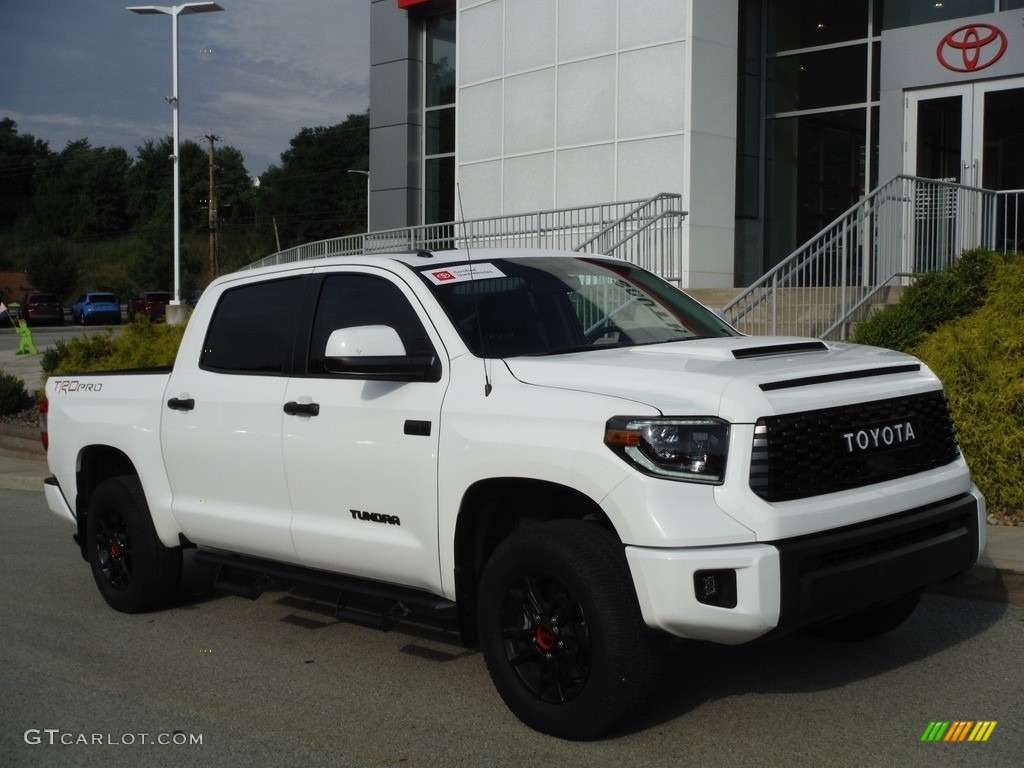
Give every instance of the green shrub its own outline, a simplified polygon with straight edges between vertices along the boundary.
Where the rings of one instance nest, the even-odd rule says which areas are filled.
[[[16,413],[28,407],[31,402],[21,378],[0,370],[0,415],[7,415]]]
[[[40,365],[44,373],[49,374],[53,373],[67,353],[67,341],[63,339],[58,339],[54,344],[46,347],[42,352]]]
[[[139,316],[131,323],[122,327],[121,331],[116,337],[112,332],[72,338],[64,344],[48,348],[44,354],[43,369],[47,375],[136,369],[169,366],[173,364],[186,324],[175,324],[151,323],[145,316]]]
[[[991,277],[991,290],[984,306],[974,313],[944,325],[918,344],[912,351],[926,362],[944,382],[958,430],[958,438],[975,480],[992,509],[1024,509],[1024,463],[1021,458],[1024,441],[1024,256],[1017,255],[998,265]]]
[[[858,325],[853,335],[853,342],[908,351],[941,325],[974,312],[983,305],[994,270],[1005,260],[1003,256],[980,248],[962,252],[959,259],[946,270],[918,275],[904,293],[899,304],[883,309]]]

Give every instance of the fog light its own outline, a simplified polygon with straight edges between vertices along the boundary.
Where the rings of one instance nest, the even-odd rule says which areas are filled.
[[[727,569],[725,570],[699,570],[694,575],[694,586],[696,599],[703,604],[726,608],[735,608],[737,604],[737,583],[735,570]]]

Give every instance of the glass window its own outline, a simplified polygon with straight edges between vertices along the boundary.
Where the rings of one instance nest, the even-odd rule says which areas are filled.
[[[768,101],[767,110],[769,114],[821,108],[849,104],[864,103],[867,91],[867,45],[857,45],[835,49],[768,59]]]
[[[440,157],[426,160],[425,167],[425,223],[429,224],[436,223],[451,222],[455,220],[455,164],[454,157]]]
[[[295,324],[304,283],[298,278],[289,278],[238,287],[225,292],[218,303],[209,327],[200,360],[201,368],[227,373],[281,374],[288,369],[295,338]]]
[[[769,0],[768,53],[807,48],[863,39],[867,36],[868,18],[868,0],[848,2],[823,2],[819,0]]]
[[[933,0],[885,0],[883,8],[883,29],[889,29],[924,24],[990,13],[999,10],[1007,10],[1024,6],[1023,0],[956,0],[947,0],[940,2]]]
[[[426,156],[455,152],[455,107],[431,110],[426,112]]]
[[[413,307],[398,287],[384,278],[359,274],[333,274],[324,279],[316,309],[307,370],[312,374],[326,374],[324,359],[327,342],[333,331],[343,328],[373,325],[384,325],[396,329],[408,355],[415,357],[431,357],[436,353]]]
[[[427,107],[455,103],[455,72],[456,54],[455,39],[456,25],[454,12],[428,18],[426,22],[426,78],[425,101]]]
[[[865,193],[865,174],[866,112],[864,108],[768,120],[766,178],[766,265],[776,264],[844,212]]]
[[[455,40],[456,26],[455,14],[451,12],[427,18],[426,23],[426,49],[424,119],[424,158],[423,221],[427,224],[450,222],[455,220],[455,164],[456,86],[455,72],[456,56]]]
[[[713,337],[732,336],[735,332],[719,318],[685,294],[647,272],[627,264],[587,258],[570,259],[541,257],[525,259],[498,259],[455,265],[422,268],[421,273],[474,355],[490,358],[558,354]]]

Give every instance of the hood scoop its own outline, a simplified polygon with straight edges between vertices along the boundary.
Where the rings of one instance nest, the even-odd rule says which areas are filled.
[[[822,341],[807,341],[803,342],[776,344],[734,349],[732,353],[735,359],[740,360],[798,354],[805,353],[826,352],[830,349]]]

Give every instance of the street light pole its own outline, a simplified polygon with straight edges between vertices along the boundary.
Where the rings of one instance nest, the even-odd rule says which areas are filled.
[[[174,288],[171,301],[167,309],[167,320],[172,323],[181,322],[184,318],[184,312],[181,305],[180,266],[180,179],[178,65],[178,15],[221,11],[225,10],[215,2],[191,2],[173,6],[139,6],[127,7],[126,10],[142,15],[161,14],[172,16],[172,95],[167,100],[172,107],[173,143],[173,153],[171,158],[173,162],[173,246]]]

